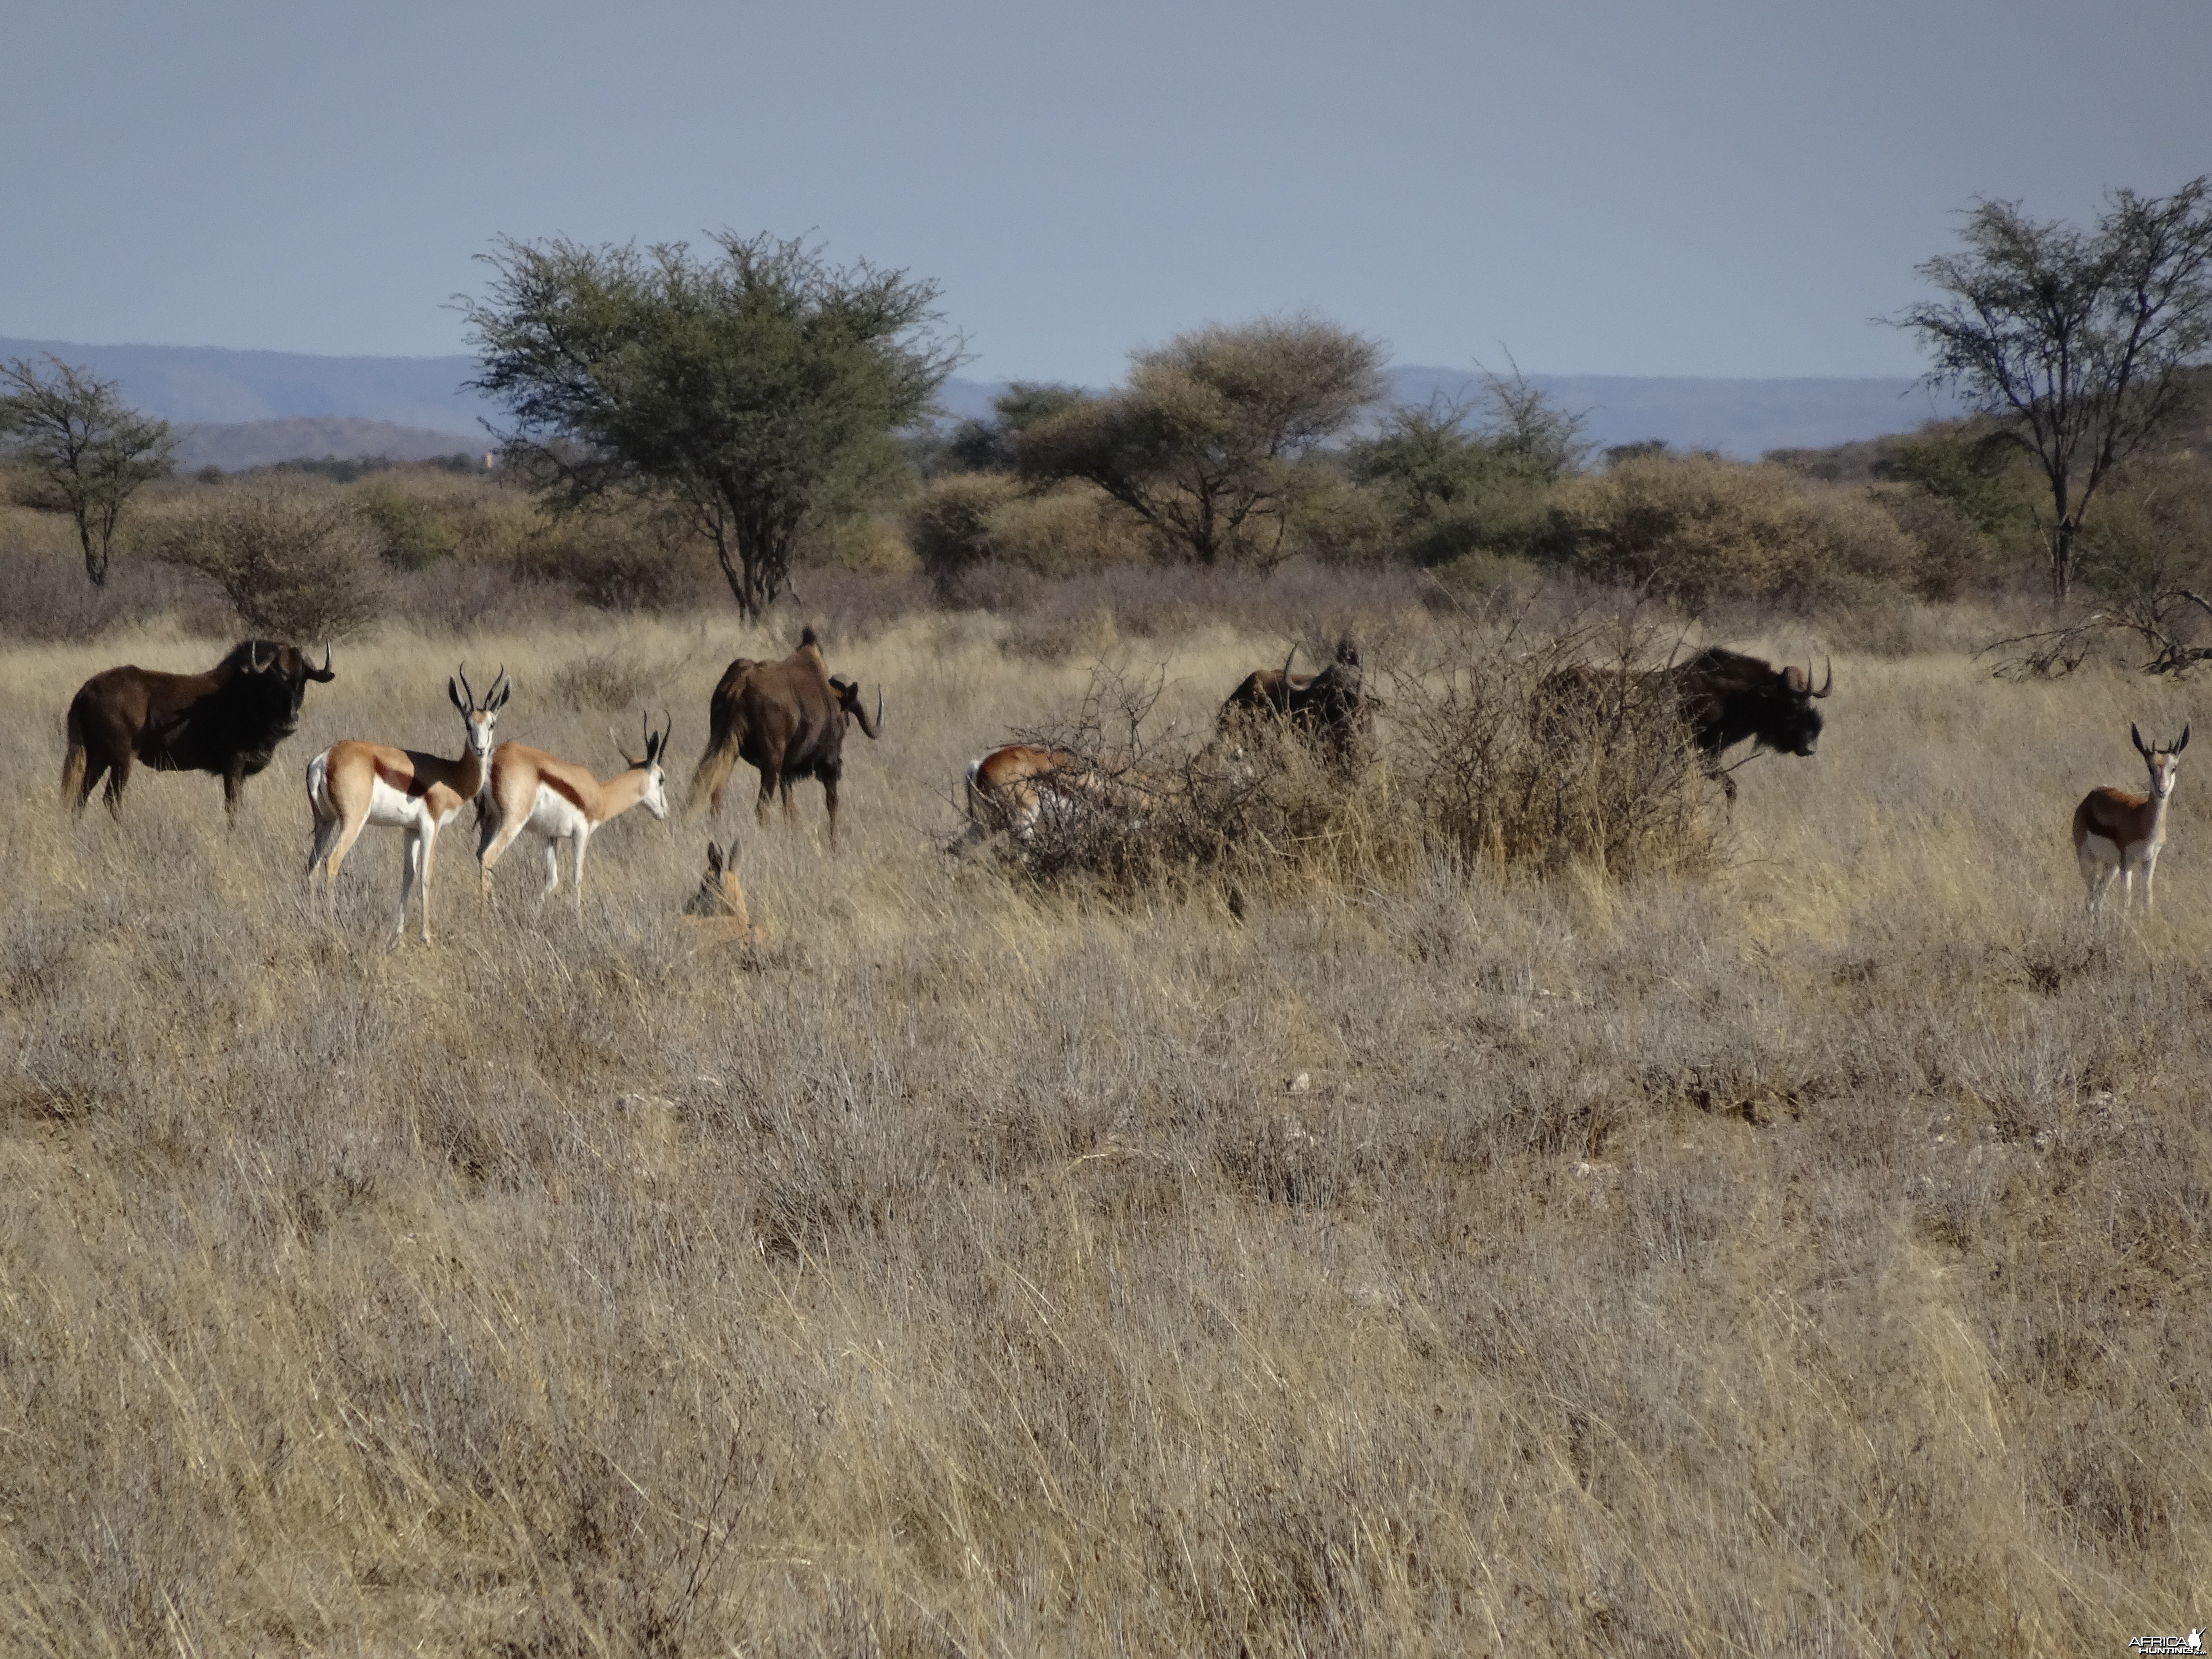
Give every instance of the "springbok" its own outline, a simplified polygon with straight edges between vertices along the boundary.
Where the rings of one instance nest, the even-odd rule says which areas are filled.
[[[971,761],[965,774],[965,806],[970,823],[953,844],[955,849],[979,843],[1000,829],[1023,844],[1032,841],[1040,823],[1048,817],[1062,821],[1091,814],[1120,815],[1134,825],[1158,804],[1152,793],[1070,750],[1012,744]]]
[[[572,876],[580,915],[586,843],[599,827],[640,803],[659,821],[668,818],[663,763],[672,722],[657,732],[644,723],[645,753],[638,758],[622,751],[628,769],[603,782],[586,769],[516,743],[501,743],[491,756],[489,776],[480,802],[479,855],[482,891],[490,899],[492,868],[514,840],[526,830],[544,840],[546,879],[539,902],[556,890],[559,879],[559,843],[565,839],[573,844]]]
[[[710,839],[707,848],[707,868],[694,895],[684,908],[684,914],[701,948],[750,937],[752,932],[744,891],[736,869],[737,842],[732,836],[726,859],[720,846]]]
[[[2116,873],[2122,880],[2124,912],[2131,902],[2134,874],[2142,873],[2145,915],[2152,913],[2154,868],[2164,842],[2166,814],[2181,754],[2189,741],[2190,726],[2172,745],[2154,749],[2147,745],[2132,723],[2130,735],[2148,769],[2149,793],[2136,794],[2108,786],[2091,790],[2074,813],[2072,832],[2079,870],[2087,888],[2087,908],[2093,916],[2098,913],[2105,892]]]
[[[335,887],[340,867],[365,828],[374,825],[403,830],[403,875],[397,930],[404,935],[409,901],[418,882],[422,889],[422,938],[428,942],[428,904],[435,841],[440,830],[483,788],[497,716],[513,690],[502,667],[482,702],[467,683],[464,664],[456,679],[449,676],[448,696],[465,721],[465,747],[458,760],[354,739],[341,740],[312,759],[306,768],[306,788],[316,826],[306,875],[312,890],[317,869],[323,869],[327,907],[335,915]]]

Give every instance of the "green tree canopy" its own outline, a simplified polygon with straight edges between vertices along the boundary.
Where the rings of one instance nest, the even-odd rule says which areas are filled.
[[[71,514],[78,532],[88,576],[95,586],[105,585],[115,529],[126,501],[142,484],[170,472],[176,442],[167,422],[143,416],[121,402],[118,386],[50,356],[51,374],[45,374],[27,358],[0,363],[0,439],[27,464],[36,483],[34,504]]]
[[[1285,517],[1301,496],[1322,483],[1310,464],[1313,452],[1381,395],[1382,353],[1378,344],[1322,320],[1303,318],[1215,327],[1179,336],[1162,349],[1134,354],[1126,386],[1103,396],[1080,398],[1021,426],[1013,437],[1021,472],[1034,481],[1085,478],[1131,510],[1164,541],[1206,564],[1238,556],[1266,563],[1280,556]]]
[[[957,343],[937,336],[936,285],[866,263],[836,269],[801,241],[716,236],[717,257],[695,259],[686,244],[586,246],[558,239],[538,246],[504,240],[485,259],[495,273],[488,296],[462,302],[482,371],[471,384],[505,403],[513,426],[501,435],[507,457],[563,508],[628,492],[671,501],[714,546],[742,614],[756,617],[783,591],[794,549],[811,514],[850,509],[859,482],[884,472],[893,433],[918,421],[957,358]]]
[[[2014,202],[1982,201],[1967,217],[1963,252],[1932,258],[1917,268],[1944,296],[1911,307],[1894,320],[1917,331],[1935,359],[1928,380],[1957,386],[1978,410],[2001,419],[2014,441],[2035,458],[2049,495],[2045,523],[2053,597],[2063,599],[2070,587],[2082,518],[2106,478],[2181,410],[2187,384],[2184,371],[2212,344],[2212,174],[2160,199],[2116,191],[2093,230],[2029,219]]]

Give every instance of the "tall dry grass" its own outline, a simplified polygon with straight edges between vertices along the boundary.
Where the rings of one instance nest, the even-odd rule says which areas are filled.
[[[830,657],[887,695],[884,739],[849,749],[842,851],[825,854],[811,785],[796,827],[741,825],[738,862],[761,942],[702,953],[682,920],[708,828],[629,815],[595,838],[584,911],[534,908],[522,860],[482,912],[458,825],[434,888],[439,945],[392,944],[398,848],[380,831],[348,864],[335,927],[304,902],[305,760],[341,734],[449,749],[453,641],[392,632],[349,648],[230,831],[212,779],[141,774],[118,823],[52,805],[67,694],[108,661],[204,666],[223,641],[119,635],[90,647],[15,645],[0,661],[0,855],[10,873],[0,970],[0,1651],[16,1653],[2089,1653],[2198,1623],[2212,1534],[2212,1333],[2202,1314],[2209,1251],[2206,800],[2185,767],[2155,919],[2087,930],[2063,830],[2081,790],[2131,778],[2127,721],[2178,730],[2194,691],[2089,672],[2061,685],[1996,684],[1957,656],[1839,657],[1821,754],[1746,767],[1722,868],[1696,879],[1499,878],[1443,862],[1226,905],[1203,883],[1102,902],[1040,890],[941,854],[962,761],[1081,696],[1090,665],[1002,650],[1003,623],[968,616],[895,624]],[[675,709],[679,768],[705,739],[704,698],[728,655],[784,648],[721,629],[640,622],[469,638],[468,660],[517,678],[501,732],[611,769],[637,702]],[[1197,720],[1280,640],[1200,630],[1122,654],[1165,675],[1162,714]]]

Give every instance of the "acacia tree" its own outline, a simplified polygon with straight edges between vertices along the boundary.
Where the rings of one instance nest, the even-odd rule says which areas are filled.
[[[586,246],[559,239],[538,246],[504,240],[484,259],[495,273],[488,296],[460,302],[482,370],[470,384],[504,402],[513,426],[499,434],[507,459],[538,483],[557,509],[572,509],[622,494],[668,501],[714,547],[743,616],[756,618],[785,588],[794,550],[810,515],[848,505],[854,482],[881,468],[892,433],[917,421],[957,360],[957,343],[937,337],[936,285],[866,263],[835,269],[800,241],[722,234],[714,239],[720,257],[694,259],[686,244]]]
[[[88,577],[94,586],[105,586],[116,526],[126,501],[141,485],[170,471],[176,442],[167,422],[141,416],[121,401],[118,386],[49,356],[52,375],[43,375],[28,358],[0,363],[0,434],[9,440],[8,448],[28,463],[36,482],[35,504],[70,514],[78,530]]]
[[[2053,598],[2064,599],[2071,585],[2083,517],[2108,476],[2173,417],[2186,398],[2186,368],[2204,356],[2212,332],[2212,174],[2160,199],[2115,191],[2093,230],[2027,218],[2015,202],[1981,201],[1967,218],[1963,253],[1932,258],[1916,269],[1947,297],[1911,307],[1894,321],[1916,330],[1936,359],[1928,382],[1957,386],[1977,409],[2001,419],[2011,439],[2033,456],[2048,490],[2047,540]]]
[[[1286,512],[1321,480],[1310,462],[1312,453],[1382,393],[1379,345],[1317,319],[1296,318],[1231,327],[1217,325],[1177,337],[1163,349],[1135,353],[1126,386],[1104,396],[1084,398],[1021,428],[1013,436],[1020,471],[1033,481],[1085,478],[1131,510],[1164,540],[1206,565],[1238,556],[1267,564],[1279,556]]]

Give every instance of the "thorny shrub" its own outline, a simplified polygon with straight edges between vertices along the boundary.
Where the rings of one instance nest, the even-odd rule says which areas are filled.
[[[1720,836],[1697,752],[1674,696],[1638,663],[1653,653],[1647,629],[1573,627],[1526,642],[1515,629],[1469,623],[1428,661],[1395,668],[1384,738],[1347,757],[1285,721],[1267,720],[1212,734],[1146,731],[1161,684],[1098,666],[1079,708],[1065,721],[1020,733],[1019,740],[1068,757],[1034,824],[1004,850],[1031,879],[1090,878],[1126,889],[1203,876],[1221,881],[1235,904],[1244,888],[1313,884],[1396,886],[1443,855],[1462,868],[1516,866],[1550,877],[1580,869],[1609,880],[1705,871],[1718,859]]]

